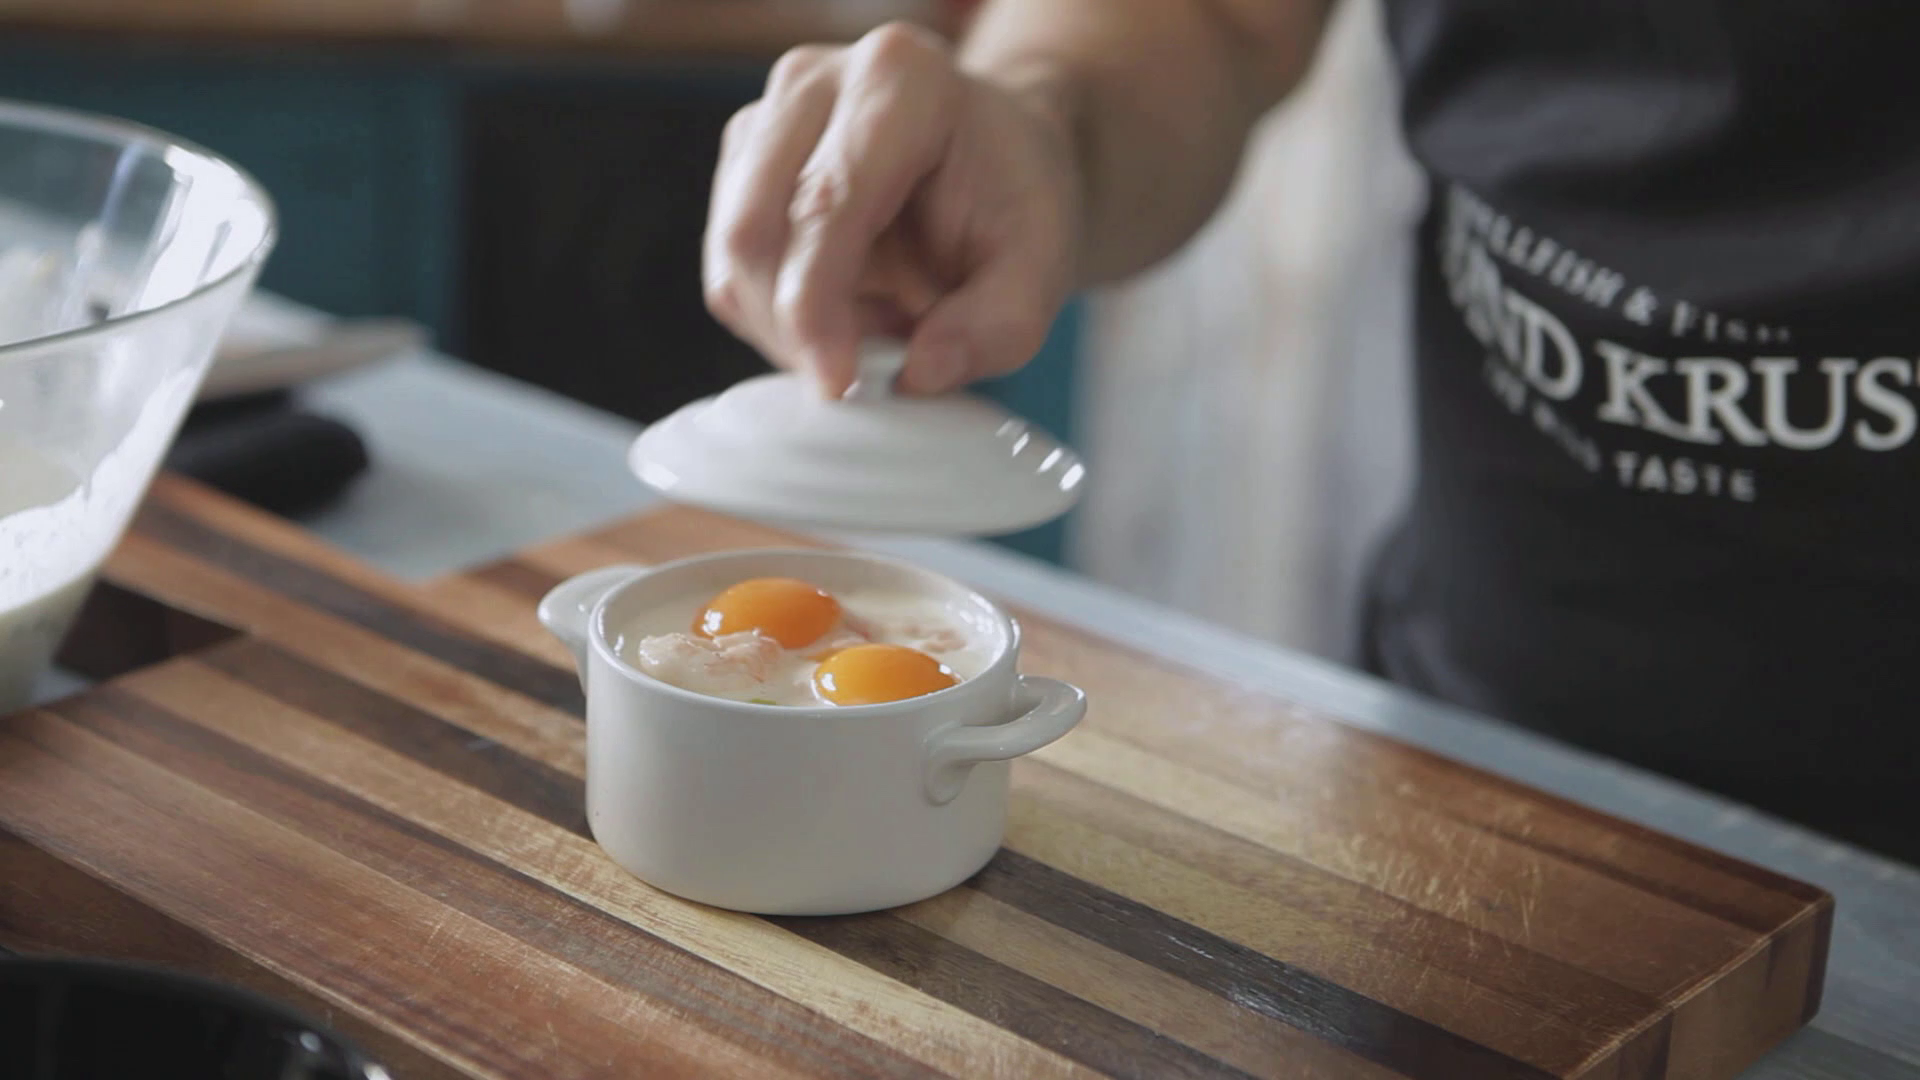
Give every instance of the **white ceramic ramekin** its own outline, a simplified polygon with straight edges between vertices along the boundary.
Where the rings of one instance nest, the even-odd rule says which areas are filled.
[[[1009,761],[1063,737],[1082,719],[1087,705],[1080,689],[1056,680],[1018,674],[1019,630],[1014,620],[990,600],[950,579],[893,559],[843,551],[760,549],[699,556],[650,568],[617,565],[583,574],[557,586],[540,602],[539,617],[576,656],[588,706],[587,811],[594,837],[617,862],[649,884],[690,900],[760,914],[821,915],[877,910],[925,899],[964,881],[990,860],[1002,840],[1007,812]],[[895,703],[852,707],[783,707],[742,703],[700,695],[653,679],[618,657],[622,628],[656,605],[761,576],[793,576],[835,591],[860,586],[908,589],[950,604],[995,638],[994,659],[981,673],[939,693]]]

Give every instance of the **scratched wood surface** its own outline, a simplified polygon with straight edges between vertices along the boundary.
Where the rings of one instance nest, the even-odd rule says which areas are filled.
[[[176,479],[160,480],[67,655],[77,667],[120,674],[82,695],[0,720],[0,946],[128,957],[204,971],[311,1009],[388,1061],[397,1077],[784,1076],[1502,1078],[1730,1078],[1814,1013],[1819,996],[1833,907],[1819,890],[1109,644],[1083,631],[1028,617],[1025,668],[1079,682],[1094,702],[1082,730],[1017,766],[1006,847],[983,873],[950,893],[901,910],[849,918],[768,920],[704,909],[650,890],[603,857],[584,827],[581,698],[566,656],[533,620],[534,599],[565,575],[615,561],[645,561],[791,539],[704,513],[667,509],[419,588],[397,583],[288,526]]]

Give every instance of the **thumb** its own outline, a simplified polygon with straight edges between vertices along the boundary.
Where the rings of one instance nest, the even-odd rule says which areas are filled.
[[[900,388],[912,394],[944,393],[972,381],[1017,370],[1031,360],[1041,349],[1067,296],[1066,274],[1050,265],[1054,261],[1025,250],[1011,250],[984,265],[956,289],[937,301],[920,319],[909,342],[907,362],[900,379]]]

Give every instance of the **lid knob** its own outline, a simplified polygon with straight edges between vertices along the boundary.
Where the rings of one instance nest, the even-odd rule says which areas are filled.
[[[906,363],[906,348],[903,343],[887,339],[871,338],[862,342],[858,359],[856,379],[845,395],[845,400],[864,401],[882,399],[891,396],[894,384]]]

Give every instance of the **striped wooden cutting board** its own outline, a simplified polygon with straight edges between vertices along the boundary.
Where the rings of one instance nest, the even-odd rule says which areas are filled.
[[[1083,729],[1017,767],[1006,849],[966,886],[910,908],[853,918],[768,920],[704,909],[650,890],[605,859],[583,826],[581,696],[565,655],[533,620],[534,599],[564,575],[617,560],[644,561],[790,539],[690,510],[664,510],[418,589],[396,583],[292,528],[178,480],[163,479],[113,563],[68,660],[117,677],[78,697],[0,721],[0,945],[146,959],[215,974],[316,1012],[387,1060],[398,1077],[807,1076],[1501,1078],[1729,1078],[1812,1015],[1819,997],[1833,906],[1821,891],[1037,618],[1026,617],[1028,668],[1082,684],[1095,703]]]

